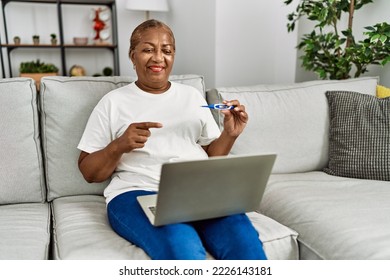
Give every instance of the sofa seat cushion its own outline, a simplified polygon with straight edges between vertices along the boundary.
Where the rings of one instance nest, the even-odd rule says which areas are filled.
[[[113,231],[110,226],[106,214],[106,205],[103,196],[87,195],[74,196],[57,198],[52,202],[53,220],[53,241],[54,259],[71,259],[75,260],[82,259],[135,259],[140,260],[149,258],[143,250],[128,242]],[[269,218],[257,213],[250,213],[249,216],[257,229],[260,233],[267,256],[271,259],[298,259],[298,254],[297,233]]]
[[[41,260],[48,259],[49,255],[50,233],[50,211],[49,204],[45,203],[27,203],[21,204],[0,205],[0,260]]]
[[[58,198],[52,201],[53,223],[53,258],[65,260],[79,260],[84,259],[88,260],[111,259],[148,259],[147,255],[140,249],[119,236],[112,230],[109,224],[106,213],[106,206],[104,197],[93,195],[80,195],[78,196]]]
[[[389,213],[390,189],[390,183],[385,181],[365,180],[333,176],[320,171],[314,172],[291,174],[276,174],[272,175],[263,198],[260,211],[264,214],[297,231],[299,235],[300,251],[300,259],[315,259],[342,260],[359,259],[363,260],[374,259],[390,259],[390,217]]]
[[[263,244],[263,247],[268,259],[273,260],[296,260],[299,258],[298,237],[297,232],[287,227],[264,215],[257,212],[246,213],[256,229],[260,234],[260,238]]]

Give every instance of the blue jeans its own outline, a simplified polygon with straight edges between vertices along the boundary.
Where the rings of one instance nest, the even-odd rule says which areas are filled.
[[[215,259],[237,260],[266,259],[258,233],[255,229],[246,215],[242,214],[188,223],[182,223],[156,227],[151,224],[136,200],[136,196],[154,193],[145,191],[129,191],[118,196],[111,200],[107,207],[108,218],[111,225],[115,232],[121,236],[144,250],[152,259],[159,260],[193,260],[206,258],[206,249]]]

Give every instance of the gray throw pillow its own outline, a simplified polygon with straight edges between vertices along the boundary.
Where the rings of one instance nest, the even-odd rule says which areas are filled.
[[[355,92],[343,91],[327,91],[326,94],[329,105],[330,122],[329,141],[329,161],[328,166],[323,170],[328,174],[345,177],[364,179],[381,180],[390,181],[390,98],[380,99],[374,96]]]

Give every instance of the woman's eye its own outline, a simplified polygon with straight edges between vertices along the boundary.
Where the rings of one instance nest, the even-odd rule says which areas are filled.
[[[146,53],[152,53],[153,51],[153,49],[152,48],[149,48],[142,50]]]
[[[163,49],[164,54],[171,55],[172,53],[173,52],[169,49],[165,49],[164,51]]]

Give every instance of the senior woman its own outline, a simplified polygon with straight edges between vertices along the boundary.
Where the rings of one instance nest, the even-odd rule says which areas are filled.
[[[175,40],[173,32],[165,23],[151,19],[140,24],[131,34],[129,55],[137,74],[137,81],[112,91],[104,96],[94,109],[89,119],[78,147],[81,151],[79,159],[79,168],[87,182],[100,182],[112,178],[104,193],[107,204],[107,212],[110,224],[114,231],[124,238],[143,249],[152,259],[205,259],[207,250],[215,259],[266,259],[259,236],[247,216],[243,214],[194,222],[155,227],[149,221],[136,200],[137,195],[157,193],[161,167],[164,162],[175,160],[198,159],[228,154],[235,141],[246,125],[248,118],[245,107],[236,100],[224,102],[236,107],[232,110],[224,110],[224,130],[220,132],[209,110],[201,109],[190,104],[202,104],[205,100],[195,88],[168,81],[174,63],[175,53]]]

